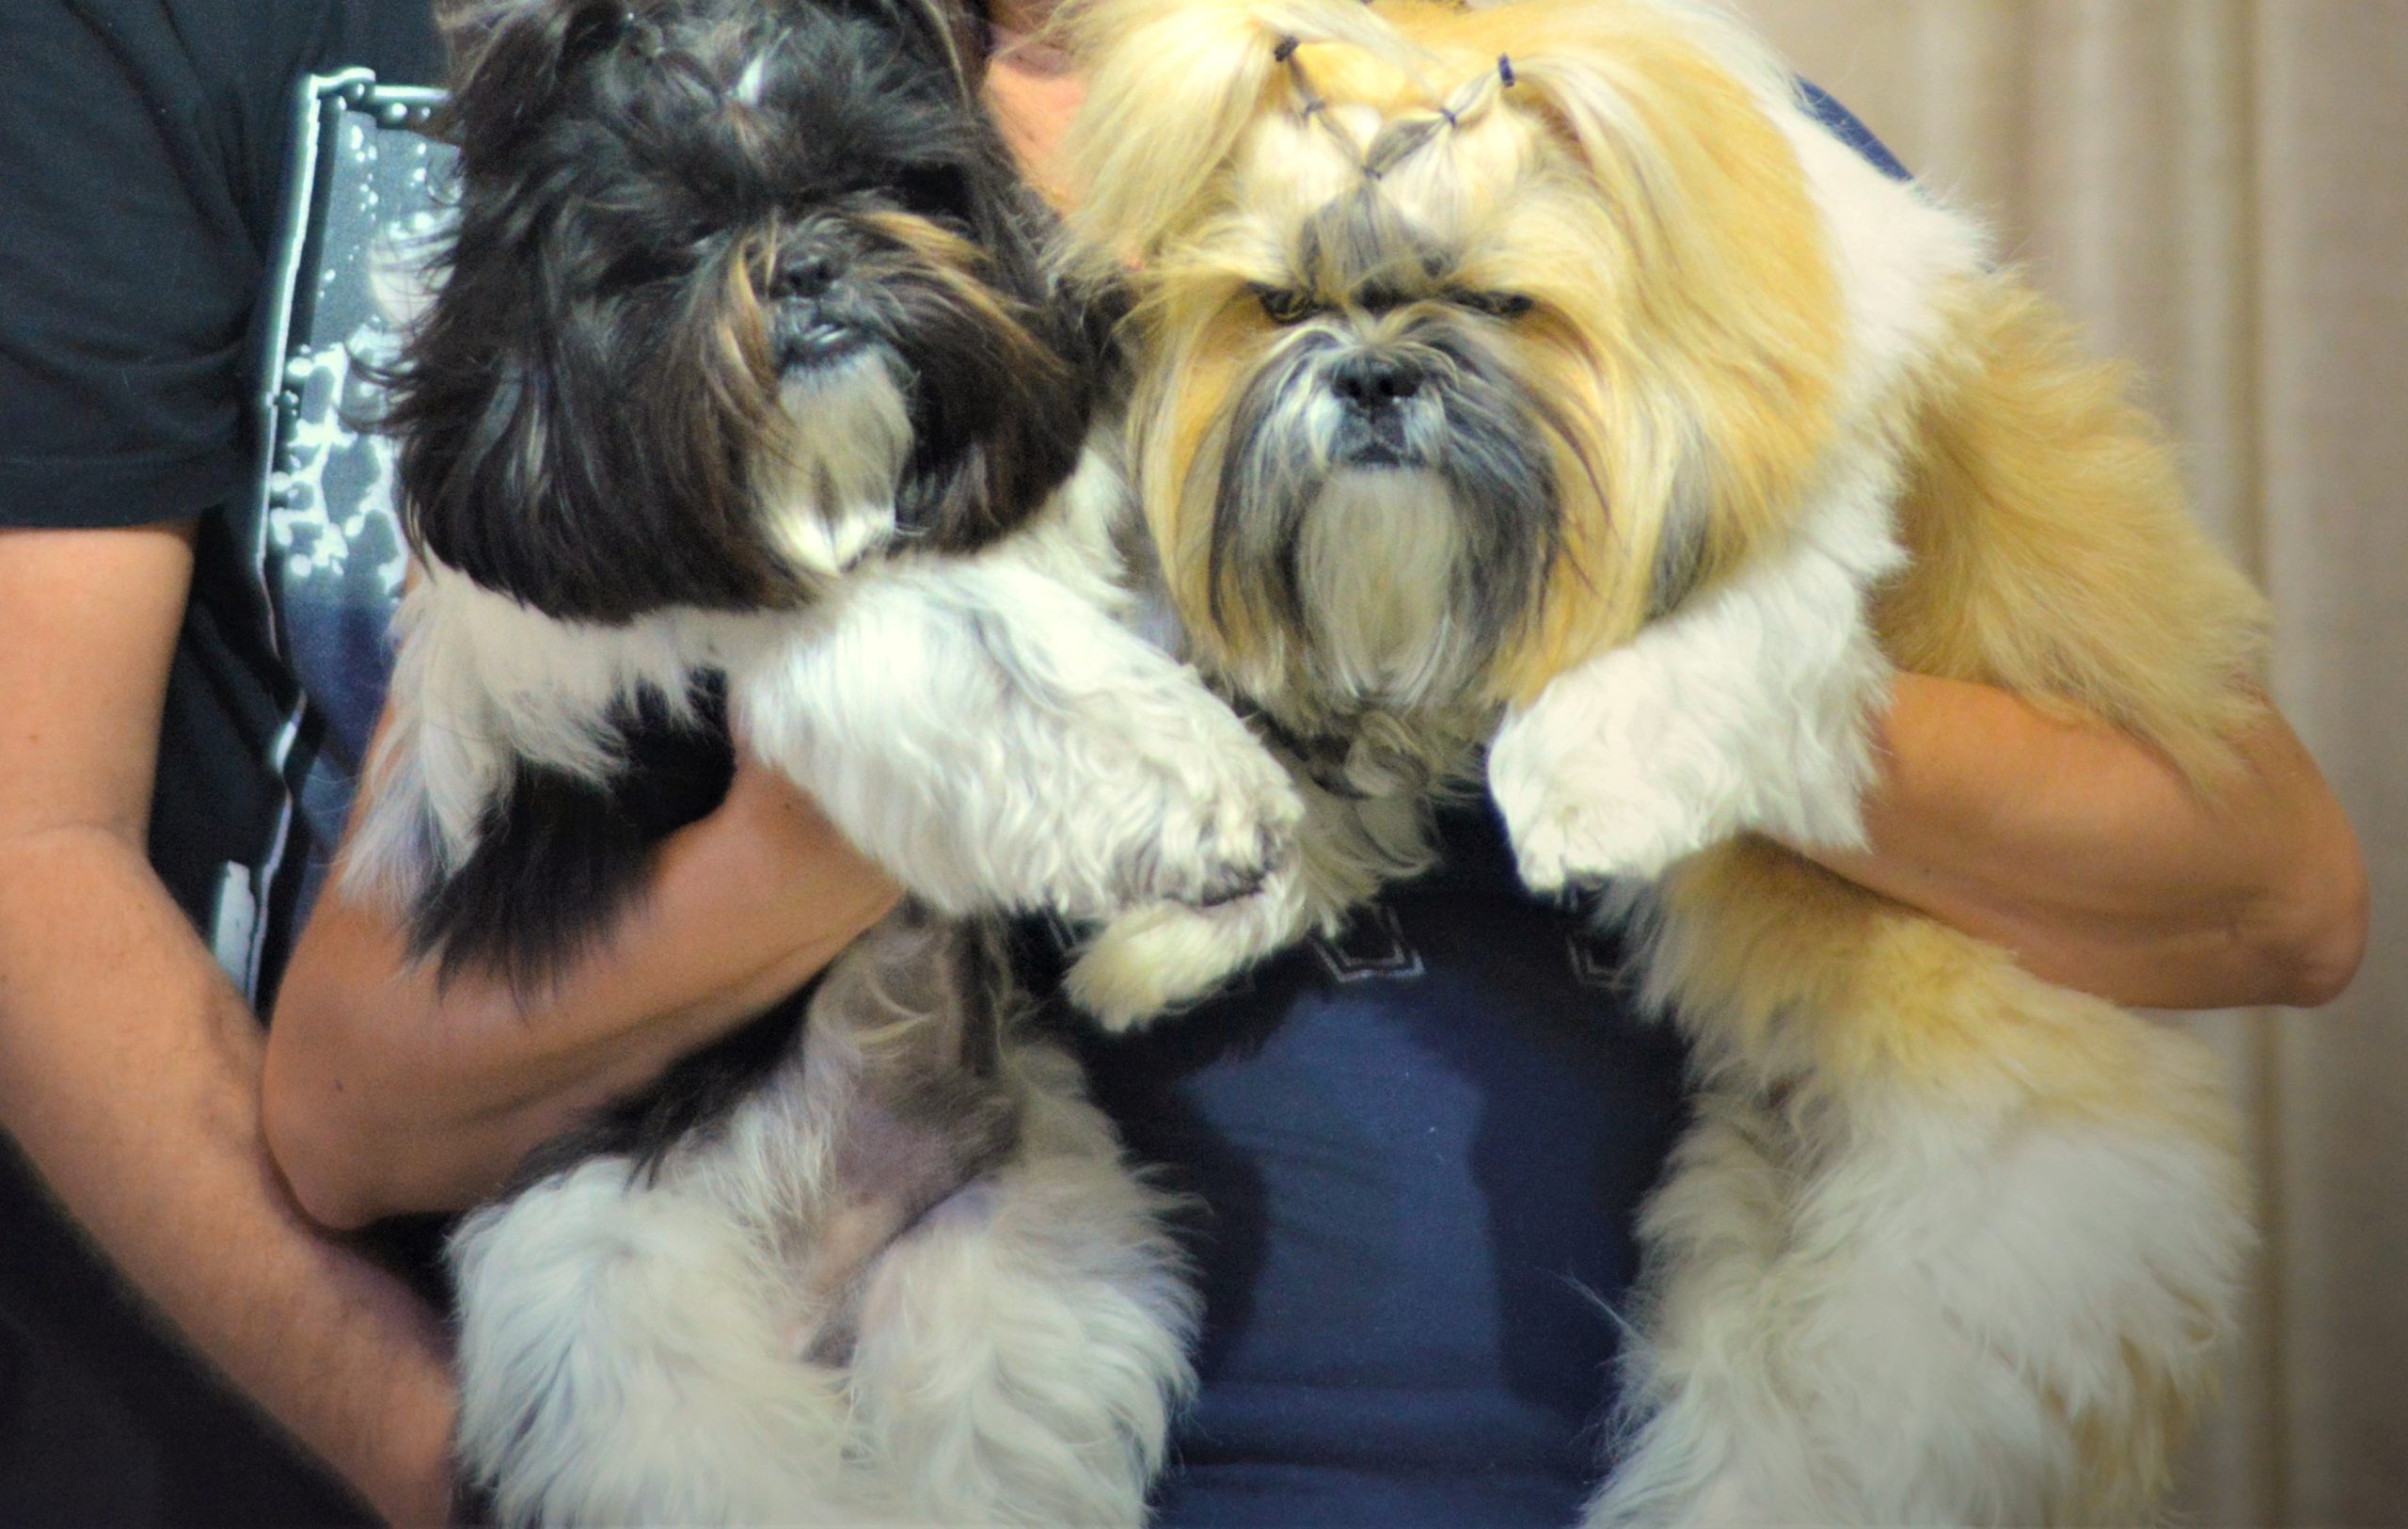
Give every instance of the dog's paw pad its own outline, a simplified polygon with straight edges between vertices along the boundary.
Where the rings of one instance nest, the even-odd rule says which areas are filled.
[[[1639,804],[1555,802],[1507,818],[1523,884],[1535,892],[1551,895],[1571,886],[1620,878],[1651,879],[1709,841],[1703,826]]]

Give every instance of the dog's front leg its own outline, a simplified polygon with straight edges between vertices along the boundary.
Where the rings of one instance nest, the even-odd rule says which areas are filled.
[[[1236,974],[1315,932],[1332,929],[1347,911],[1375,896],[1382,886],[1418,875],[1434,857],[1418,800],[1402,797],[1358,799],[1339,797],[1299,776],[1307,809],[1295,862],[1273,874],[1257,894],[1219,907],[1196,907],[1161,903],[1133,910],[1104,926],[1085,944],[1065,978],[1065,991],[1074,1004],[1109,1032],[1126,1031],[1209,996]]]
[[[1487,776],[1530,887],[1548,892],[1575,881],[1653,876],[1685,856],[1745,831],[1766,832],[1801,844],[1855,847],[1864,843],[1860,797],[1873,772],[1870,712],[1886,693],[1891,672],[1866,619],[1870,588],[1903,560],[1891,528],[1886,478],[1871,470],[1860,480],[1830,486],[1783,545],[1643,629],[1636,637],[1558,676],[1531,704],[1510,714],[1491,747]]]
[[[729,668],[737,722],[751,747],[813,794],[840,831],[911,891],[945,913],[1048,908],[1083,920],[1161,900],[1207,906],[1249,895],[1291,857],[1300,805],[1282,770],[1234,714],[1192,674],[1007,547],[980,559],[908,562],[861,576],[832,597],[820,620],[736,657]]]

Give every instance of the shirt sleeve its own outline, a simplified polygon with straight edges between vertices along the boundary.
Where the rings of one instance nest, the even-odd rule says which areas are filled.
[[[242,117],[202,75],[165,6],[64,0],[8,0],[0,11],[0,525],[101,526],[135,524],[193,516],[233,496],[245,480],[252,430],[246,397],[251,315],[262,282],[265,254],[244,215]]]

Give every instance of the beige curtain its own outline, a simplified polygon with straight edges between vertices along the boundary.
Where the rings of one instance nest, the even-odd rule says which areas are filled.
[[[2099,345],[2142,363],[2155,402],[2185,443],[2199,513],[2273,594],[2280,620],[2277,698],[2341,791],[2368,852],[2375,882],[2375,947],[2354,990],[2326,1011],[2226,1014],[2195,1020],[2231,1057],[2255,1124],[2268,1245],[2258,1268],[2254,1326],[2182,1486],[2187,1519],[2208,1524],[2408,1524],[2408,0],[1733,0],[1765,25],[1799,69],[1846,101],[1938,190],[1995,218],[2010,254],[2089,323]]]

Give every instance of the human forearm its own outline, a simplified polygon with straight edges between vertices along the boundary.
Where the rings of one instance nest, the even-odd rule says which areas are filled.
[[[2273,713],[2238,742],[2243,769],[2208,794],[2193,789],[2164,758],[2107,726],[2064,722],[1990,687],[1901,675],[1883,723],[1883,777],[1866,804],[1872,852],[1810,852],[1837,872],[2008,948],[2036,974],[2128,1004],[2181,1009],[2267,1003],[2315,1005],[2335,997],[2354,971],[2366,936],[2366,878],[2354,837],[2321,775],[2289,729]]]
[[[72,1215],[121,1271],[202,1354],[389,1517],[415,1522],[445,1512],[452,1389],[440,1323],[396,1278],[311,1225],[293,1202],[267,1155],[260,1123],[260,1028],[126,836],[107,829],[66,826],[8,836],[0,859],[0,1117]]]
[[[439,985],[429,968],[409,962],[392,914],[329,890],[301,938],[279,995],[268,1061],[267,1107],[272,1144],[311,1212],[331,1225],[351,1226],[397,1213],[461,1208],[492,1192],[527,1152],[599,1105],[641,1087],[675,1058],[708,1042],[802,983],[890,905],[895,893],[789,787],[748,764],[724,806],[665,842],[641,904],[547,992],[521,996],[470,974]]]

